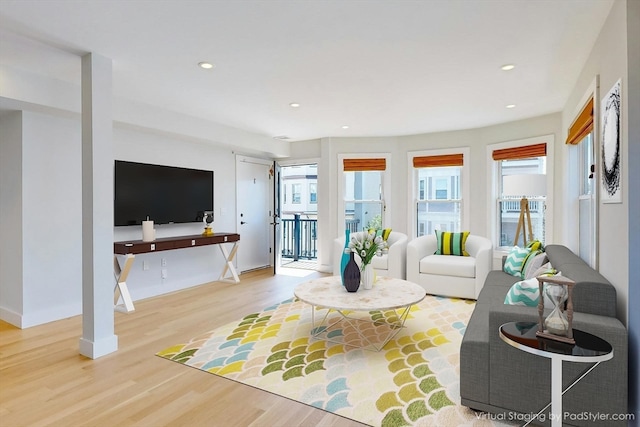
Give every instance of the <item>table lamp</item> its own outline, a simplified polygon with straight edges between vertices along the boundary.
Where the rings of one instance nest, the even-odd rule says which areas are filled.
[[[514,247],[518,242],[521,229],[523,234],[524,246],[531,240],[533,240],[533,236],[530,211],[527,196],[546,196],[546,182],[547,178],[545,174],[517,174],[513,175],[505,175],[503,178],[503,185],[502,196],[521,196],[520,205],[520,215],[514,239]],[[527,230],[528,234],[529,239],[527,239]]]

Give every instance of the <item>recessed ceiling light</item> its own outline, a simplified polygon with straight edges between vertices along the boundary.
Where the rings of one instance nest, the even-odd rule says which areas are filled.
[[[514,104],[511,104],[504,106],[509,109],[514,108],[517,106]]]
[[[210,69],[214,68],[214,65],[208,62],[201,62],[198,64],[201,68],[206,69]]]
[[[509,71],[514,69],[515,67],[515,65],[513,64],[506,64],[501,67],[501,69],[504,71]]]
[[[288,104],[291,106],[289,107],[296,108],[300,107],[300,104],[298,103],[294,103],[296,102]]]
[[[349,129],[349,126],[348,125],[344,125],[343,124],[342,129]]]

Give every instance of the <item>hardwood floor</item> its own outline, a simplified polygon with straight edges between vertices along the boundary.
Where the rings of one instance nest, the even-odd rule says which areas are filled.
[[[78,341],[82,333],[80,316],[22,330],[0,321],[0,427],[35,426],[194,426],[254,426],[258,427],[287,426],[363,426],[357,422],[248,386],[156,357],[158,351],[290,297],[296,284],[314,277],[320,277],[322,273],[312,272],[307,277],[273,276],[270,269],[242,274],[240,285],[215,282],[169,294],[136,302],[136,311],[129,314],[115,313],[115,330],[119,340],[119,351],[95,360],[88,359],[78,354]]]

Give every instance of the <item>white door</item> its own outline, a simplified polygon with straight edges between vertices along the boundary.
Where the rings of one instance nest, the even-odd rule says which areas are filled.
[[[238,270],[242,272],[270,266],[271,262],[271,209],[271,172],[272,162],[267,160],[250,158],[242,156],[236,156],[237,202],[237,229],[241,239],[238,249],[237,258]]]

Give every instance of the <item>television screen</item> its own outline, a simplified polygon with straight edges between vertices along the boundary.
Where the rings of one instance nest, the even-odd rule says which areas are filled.
[[[148,218],[158,224],[197,222],[202,221],[205,212],[213,212],[213,190],[214,180],[213,171],[200,170],[115,160],[114,210],[115,226],[138,225]]]

